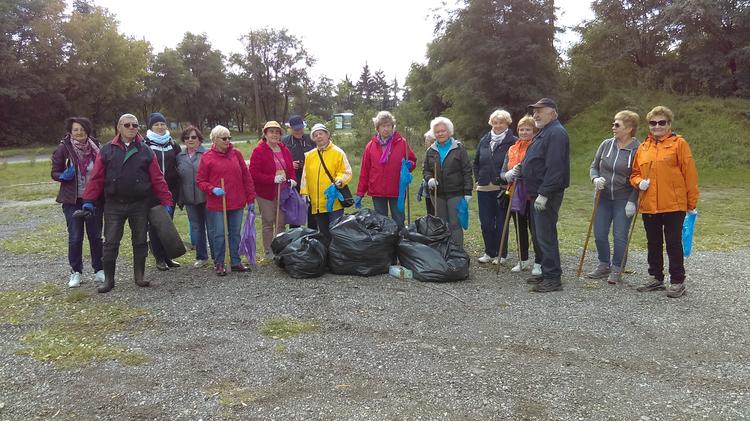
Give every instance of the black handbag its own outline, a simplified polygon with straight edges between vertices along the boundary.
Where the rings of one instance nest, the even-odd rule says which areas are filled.
[[[346,186],[340,187],[336,186],[337,190],[341,193],[344,199],[339,201],[345,209],[354,205],[354,199],[347,184]],[[332,183],[335,185],[335,181],[325,164],[321,151],[318,149],[318,153],[321,164],[324,170]]]

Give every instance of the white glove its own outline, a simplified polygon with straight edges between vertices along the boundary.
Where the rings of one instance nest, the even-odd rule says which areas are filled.
[[[650,179],[643,179],[639,184],[639,189],[642,191],[646,191],[649,187],[650,183]]]
[[[597,191],[598,190],[602,190],[605,188],[605,184],[606,180],[604,177],[597,177],[592,180],[592,181]]]
[[[692,209],[694,210],[688,210],[687,213],[690,214],[698,214],[698,213],[697,209]]]
[[[521,164],[518,164],[511,169],[507,171],[506,172],[504,177],[506,181],[510,183],[517,179],[520,173],[520,170],[519,165]]]
[[[464,198],[465,199],[467,203],[471,201],[472,196],[470,195],[465,195]]]
[[[437,180],[434,178],[430,178],[427,183],[429,188],[434,190],[435,189],[437,188],[438,184]]]
[[[344,182],[340,179],[336,179],[334,182],[334,184],[338,187],[342,187],[343,183]]]
[[[547,198],[541,195],[538,195],[534,203],[534,207],[536,211],[544,211],[546,208]]]
[[[279,174],[275,176],[274,181],[276,184],[280,184],[284,182],[286,179],[284,175],[280,174]]]
[[[297,182],[295,180],[291,179],[289,181],[288,179],[291,188],[295,188],[297,186]]]
[[[625,207],[625,213],[627,218],[630,218],[634,216],[636,212],[636,205],[634,202],[628,201]]]

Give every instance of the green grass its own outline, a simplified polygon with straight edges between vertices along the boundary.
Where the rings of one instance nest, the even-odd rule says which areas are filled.
[[[12,290],[0,292],[0,322],[14,325],[26,330],[21,339],[24,346],[18,351],[18,355],[26,355],[39,361],[51,363],[59,367],[73,367],[82,366],[96,360],[116,360],[125,365],[144,364],[150,359],[142,353],[109,343],[108,337],[120,333],[139,333],[151,323],[147,310],[131,307],[121,302],[103,302],[92,300],[89,293],[78,289],[65,292],[60,287],[50,284],[44,284],[32,290]]]
[[[49,162],[32,162],[27,163],[11,164],[6,163],[0,164],[0,200],[29,201],[55,197],[59,188],[59,184],[51,180],[50,175],[50,166]]]
[[[54,149],[54,146],[48,146],[30,145],[32,146],[20,147],[4,147],[0,148],[0,158],[7,158],[19,156],[34,156],[47,154],[51,154]]]
[[[319,326],[315,323],[311,321],[301,320],[289,318],[277,318],[265,321],[260,328],[260,334],[275,339],[285,339],[302,334],[312,332],[318,330]]]
[[[223,408],[225,410],[240,409],[247,406],[252,403],[258,398],[249,388],[240,386],[233,382],[225,382],[209,388],[206,392],[211,397],[216,397],[219,403]],[[224,415],[229,415],[229,413],[225,413]]]

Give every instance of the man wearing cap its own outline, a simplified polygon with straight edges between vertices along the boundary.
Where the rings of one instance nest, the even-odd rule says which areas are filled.
[[[282,142],[289,150],[292,154],[293,164],[297,180],[301,180],[305,159],[305,153],[316,148],[316,146],[311,137],[304,132],[306,125],[302,117],[298,115],[292,115],[288,123],[292,131],[292,133],[283,137]],[[308,211],[307,226],[312,229],[317,229],[317,222],[312,216],[310,208]],[[294,225],[290,225],[291,229],[299,226]],[[299,191],[300,187],[296,185],[296,189]]]
[[[532,291],[537,292],[548,292],[562,290],[561,277],[562,273],[557,232],[557,223],[565,189],[569,186],[570,173],[569,140],[567,132],[558,120],[557,106],[551,98],[543,98],[528,107],[533,114],[534,123],[539,131],[533,139],[522,163],[511,170],[523,177],[528,194],[534,204],[532,211],[533,221],[533,233],[540,248],[537,252],[542,255],[542,276],[529,278],[527,282],[535,284]]]
[[[151,198],[155,196],[170,214],[173,208],[173,199],[153,151],[147,146],[138,132],[139,123],[133,114],[124,114],[118,121],[117,129],[118,133],[111,142],[103,146],[95,162],[90,181],[87,185],[83,195],[83,209],[94,211],[94,204],[104,195],[104,238],[102,263],[105,276],[105,283],[97,289],[99,293],[109,292],[114,286],[116,261],[126,219],[131,227],[133,253],[134,279],[137,286],[147,287],[150,283],[144,279],[145,263],[148,252],[146,236]]]

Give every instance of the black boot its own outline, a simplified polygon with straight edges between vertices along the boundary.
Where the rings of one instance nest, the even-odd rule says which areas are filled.
[[[133,261],[134,269],[134,280],[136,284],[141,287],[147,287],[150,285],[148,281],[145,280],[145,272],[146,256],[142,257],[134,257]]]
[[[103,284],[97,288],[97,293],[106,293],[110,291],[114,288],[115,284],[115,275],[116,261],[103,261],[103,270],[105,274],[105,280]]]

